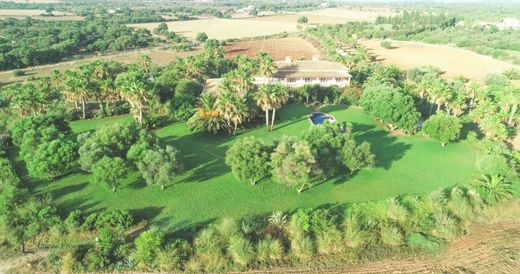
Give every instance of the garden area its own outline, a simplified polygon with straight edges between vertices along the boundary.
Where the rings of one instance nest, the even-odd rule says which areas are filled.
[[[359,108],[336,105],[321,107],[321,111],[334,115],[339,122],[344,121],[352,123],[356,139],[368,141],[376,158],[374,167],[360,172],[353,177],[343,176],[332,179],[301,193],[269,179],[262,180],[255,186],[237,180],[226,165],[224,160],[227,149],[238,140],[248,136],[257,136],[270,144],[284,135],[300,135],[311,127],[307,117],[313,110],[300,104],[289,104],[281,109],[279,119],[273,131],[268,133],[266,129],[260,125],[231,138],[224,134],[215,136],[189,130],[185,123],[173,123],[156,131],[163,141],[179,149],[186,170],[163,190],[157,187],[146,187],[146,183],[136,174],[128,179],[127,184],[115,193],[90,182],[90,176],[85,173],[74,173],[46,183],[35,184],[37,192],[53,194],[59,209],[65,213],[75,209],[90,211],[127,209],[137,217],[151,219],[153,224],[175,231],[195,228],[225,216],[239,218],[250,215],[264,215],[276,211],[289,212],[298,208],[325,205],[342,205],[353,202],[380,200],[405,194],[427,193],[445,187],[473,180],[478,177],[475,165],[475,151],[465,140],[442,148],[439,143],[423,137],[413,136],[396,136],[385,130]],[[110,118],[77,121],[71,123],[71,128],[77,133],[120,122],[131,122],[131,116],[118,116]]]

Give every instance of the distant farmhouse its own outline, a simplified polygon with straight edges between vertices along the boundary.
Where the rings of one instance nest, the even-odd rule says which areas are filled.
[[[497,28],[502,29],[520,29],[520,20],[513,18],[505,18],[502,22],[497,24]]]
[[[515,18],[505,18],[499,23],[494,23],[486,21],[481,21],[477,23],[478,26],[484,28],[490,28],[495,26],[496,27],[501,30],[509,29],[513,29],[515,30],[520,29],[520,20]]]
[[[313,56],[311,60],[294,60],[289,56],[283,61],[278,61],[276,62],[278,69],[271,79],[264,77],[254,77],[253,84],[258,85],[272,83],[280,84],[292,88],[298,88],[308,84],[317,84],[323,86],[334,86],[344,87],[350,85],[351,76],[347,67],[341,64],[333,62],[319,60],[318,56]],[[221,79],[208,79],[206,82],[205,90],[210,91],[216,90]]]

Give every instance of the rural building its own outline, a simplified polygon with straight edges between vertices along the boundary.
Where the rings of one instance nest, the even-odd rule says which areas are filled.
[[[289,87],[300,87],[306,84],[318,84],[324,86],[331,86],[336,85],[342,87],[349,85],[350,83],[351,76],[347,67],[341,64],[328,61],[319,60],[317,56],[313,56],[312,60],[294,60],[290,57],[286,57],[286,61],[278,61],[277,64],[278,69],[273,78],[274,78],[273,82],[279,83]]]
[[[505,18],[501,23],[497,24],[497,27],[500,29],[519,29],[520,27],[520,20],[513,18]]]
[[[287,87],[294,88],[298,88],[303,86],[306,84],[318,84],[322,86],[335,86],[344,87],[350,85],[351,76],[347,67],[341,64],[333,62],[319,60],[317,56],[313,56],[312,60],[294,60],[290,57],[286,57],[284,61],[277,61],[277,70],[273,77],[269,79],[265,77],[254,77],[253,83],[256,85],[271,83],[281,84]],[[205,84],[205,90],[211,92],[217,89],[221,79],[217,78],[218,79],[208,79]]]

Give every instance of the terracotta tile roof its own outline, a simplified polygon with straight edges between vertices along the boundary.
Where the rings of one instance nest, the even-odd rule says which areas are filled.
[[[349,78],[351,77],[346,66],[340,65],[342,64],[326,61],[304,61],[294,60],[290,63],[285,61],[281,61],[277,62],[278,70],[273,77],[282,79],[285,78]]]

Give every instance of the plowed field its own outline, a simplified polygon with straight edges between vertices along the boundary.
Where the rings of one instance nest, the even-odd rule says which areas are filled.
[[[244,41],[230,44],[224,47],[227,56],[232,57],[238,55],[245,55],[249,57],[254,57],[257,51],[264,51],[268,53],[276,60],[284,60],[285,56],[290,56],[294,59],[298,59],[303,58],[307,60],[311,59],[313,55],[319,55],[319,51],[309,42],[301,38],[289,37],[291,38],[286,38],[263,40]]]

